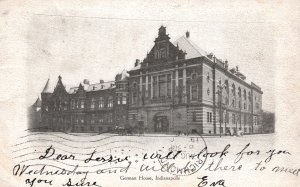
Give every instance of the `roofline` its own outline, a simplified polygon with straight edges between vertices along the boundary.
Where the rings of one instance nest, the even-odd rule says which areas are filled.
[[[248,87],[257,91],[262,94],[263,94],[263,92],[257,88],[243,80],[233,74],[225,69],[225,68],[220,66],[219,64],[215,63],[210,59],[207,56],[206,59],[207,59],[212,63],[214,64],[208,64],[208,63],[206,64],[214,66],[222,70],[229,76],[239,82],[243,84],[247,84],[245,85],[248,86]],[[255,82],[251,82],[253,83],[257,86],[259,86],[254,83]]]

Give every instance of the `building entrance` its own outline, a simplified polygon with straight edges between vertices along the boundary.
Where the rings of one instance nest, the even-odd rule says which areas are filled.
[[[168,132],[169,130],[169,122],[167,118],[167,116],[155,116],[154,119],[154,131],[157,132]]]

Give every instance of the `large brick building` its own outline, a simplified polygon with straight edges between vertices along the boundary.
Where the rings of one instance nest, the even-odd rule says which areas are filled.
[[[65,130],[77,132],[90,132],[107,131],[117,126],[130,126],[143,129],[148,132],[164,133],[195,132],[202,134],[216,134],[241,131],[248,133],[260,133],[262,129],[261,119],[262,93],[261,88],[253,83],[246,82],[246,77],[239,71],[238,67],[229,69],[227,61],[223,61],[197,47],[189,38],[189,32],[172,43],[169,36],[166,32],[166,28],[162,26],[159,30],[158,35],[154,42],[154,46],[143,61],[136,60],[134,67],[129,73],[128,77],[126,72],[118,74],[113,82],[91,84],[84,82],[77,87],[66,91],[60,76],[54,91],[48,91],[48,81],[42,94],[42,124],[56,130]]]
[[[203,134],[216,134],[228,132],[232,133],[240,130],[246,133],[256,133],[261,132],[261,125],[260,121],[262,101],[262,92],[260,88],[253,83],[250,84],[245,81],[246,77],[240,72],[237,67],[229,70],[227,61],[224,62],[218,59],[212,54],[208,54],[190,41],[188,32],[173,43],[170,42],[170,38],[166,32],[166,28],[162,26],[159,30],[158,35],[154,42],[154,46],[141,63],[137,61],[134,68],[129,73],[129,115],[128,117],[130,124],[138,123],[143,126],[151,132],[197,132]],[[221,120],[218,116],[222,116]]]
[[[127,115],[127,101],[128,94],[126,72],[116,75],[115,81],[107,82],[100,80],[100,83],[90,84],[88,80],[84,80],[78,87],[72,87],[67,91],[64,84],[63,84],[61,76],[58,77],[57,83],[54,89],[52,89],[49,78],[41,94],[42,100],[42,115],[41,113],[42,121],[42,129],[47,130],[56,131],[79,132],[105,132],[110,131],[116,126],[125,126]]]

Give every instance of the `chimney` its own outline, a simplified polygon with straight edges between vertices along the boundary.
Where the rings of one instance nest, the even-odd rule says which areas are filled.
[[[134,67],[137,67],[139,65],[140,61],[139,59],[136,59],[136,63],[135,61]]]
[[[216,63],[216,57],[215,56],[211,57],[213,58],[213,62]]]
[[[104,80],[100,80],[101,85],[103,82],[104,84]]]
[[[190,32],[188,31],[186,31],[186,38],[189,38],[190,36]]]
[[[228,70],[228,62],[229,61],[225,60],[225,69]]]

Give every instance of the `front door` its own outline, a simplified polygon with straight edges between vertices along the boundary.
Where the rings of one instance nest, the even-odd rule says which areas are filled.
[[[154,123],[154,131],[157,132],[168,132],[169,128],[169,124],[168,120],[166,116],[157,116],[156,118],[155,116]]]

